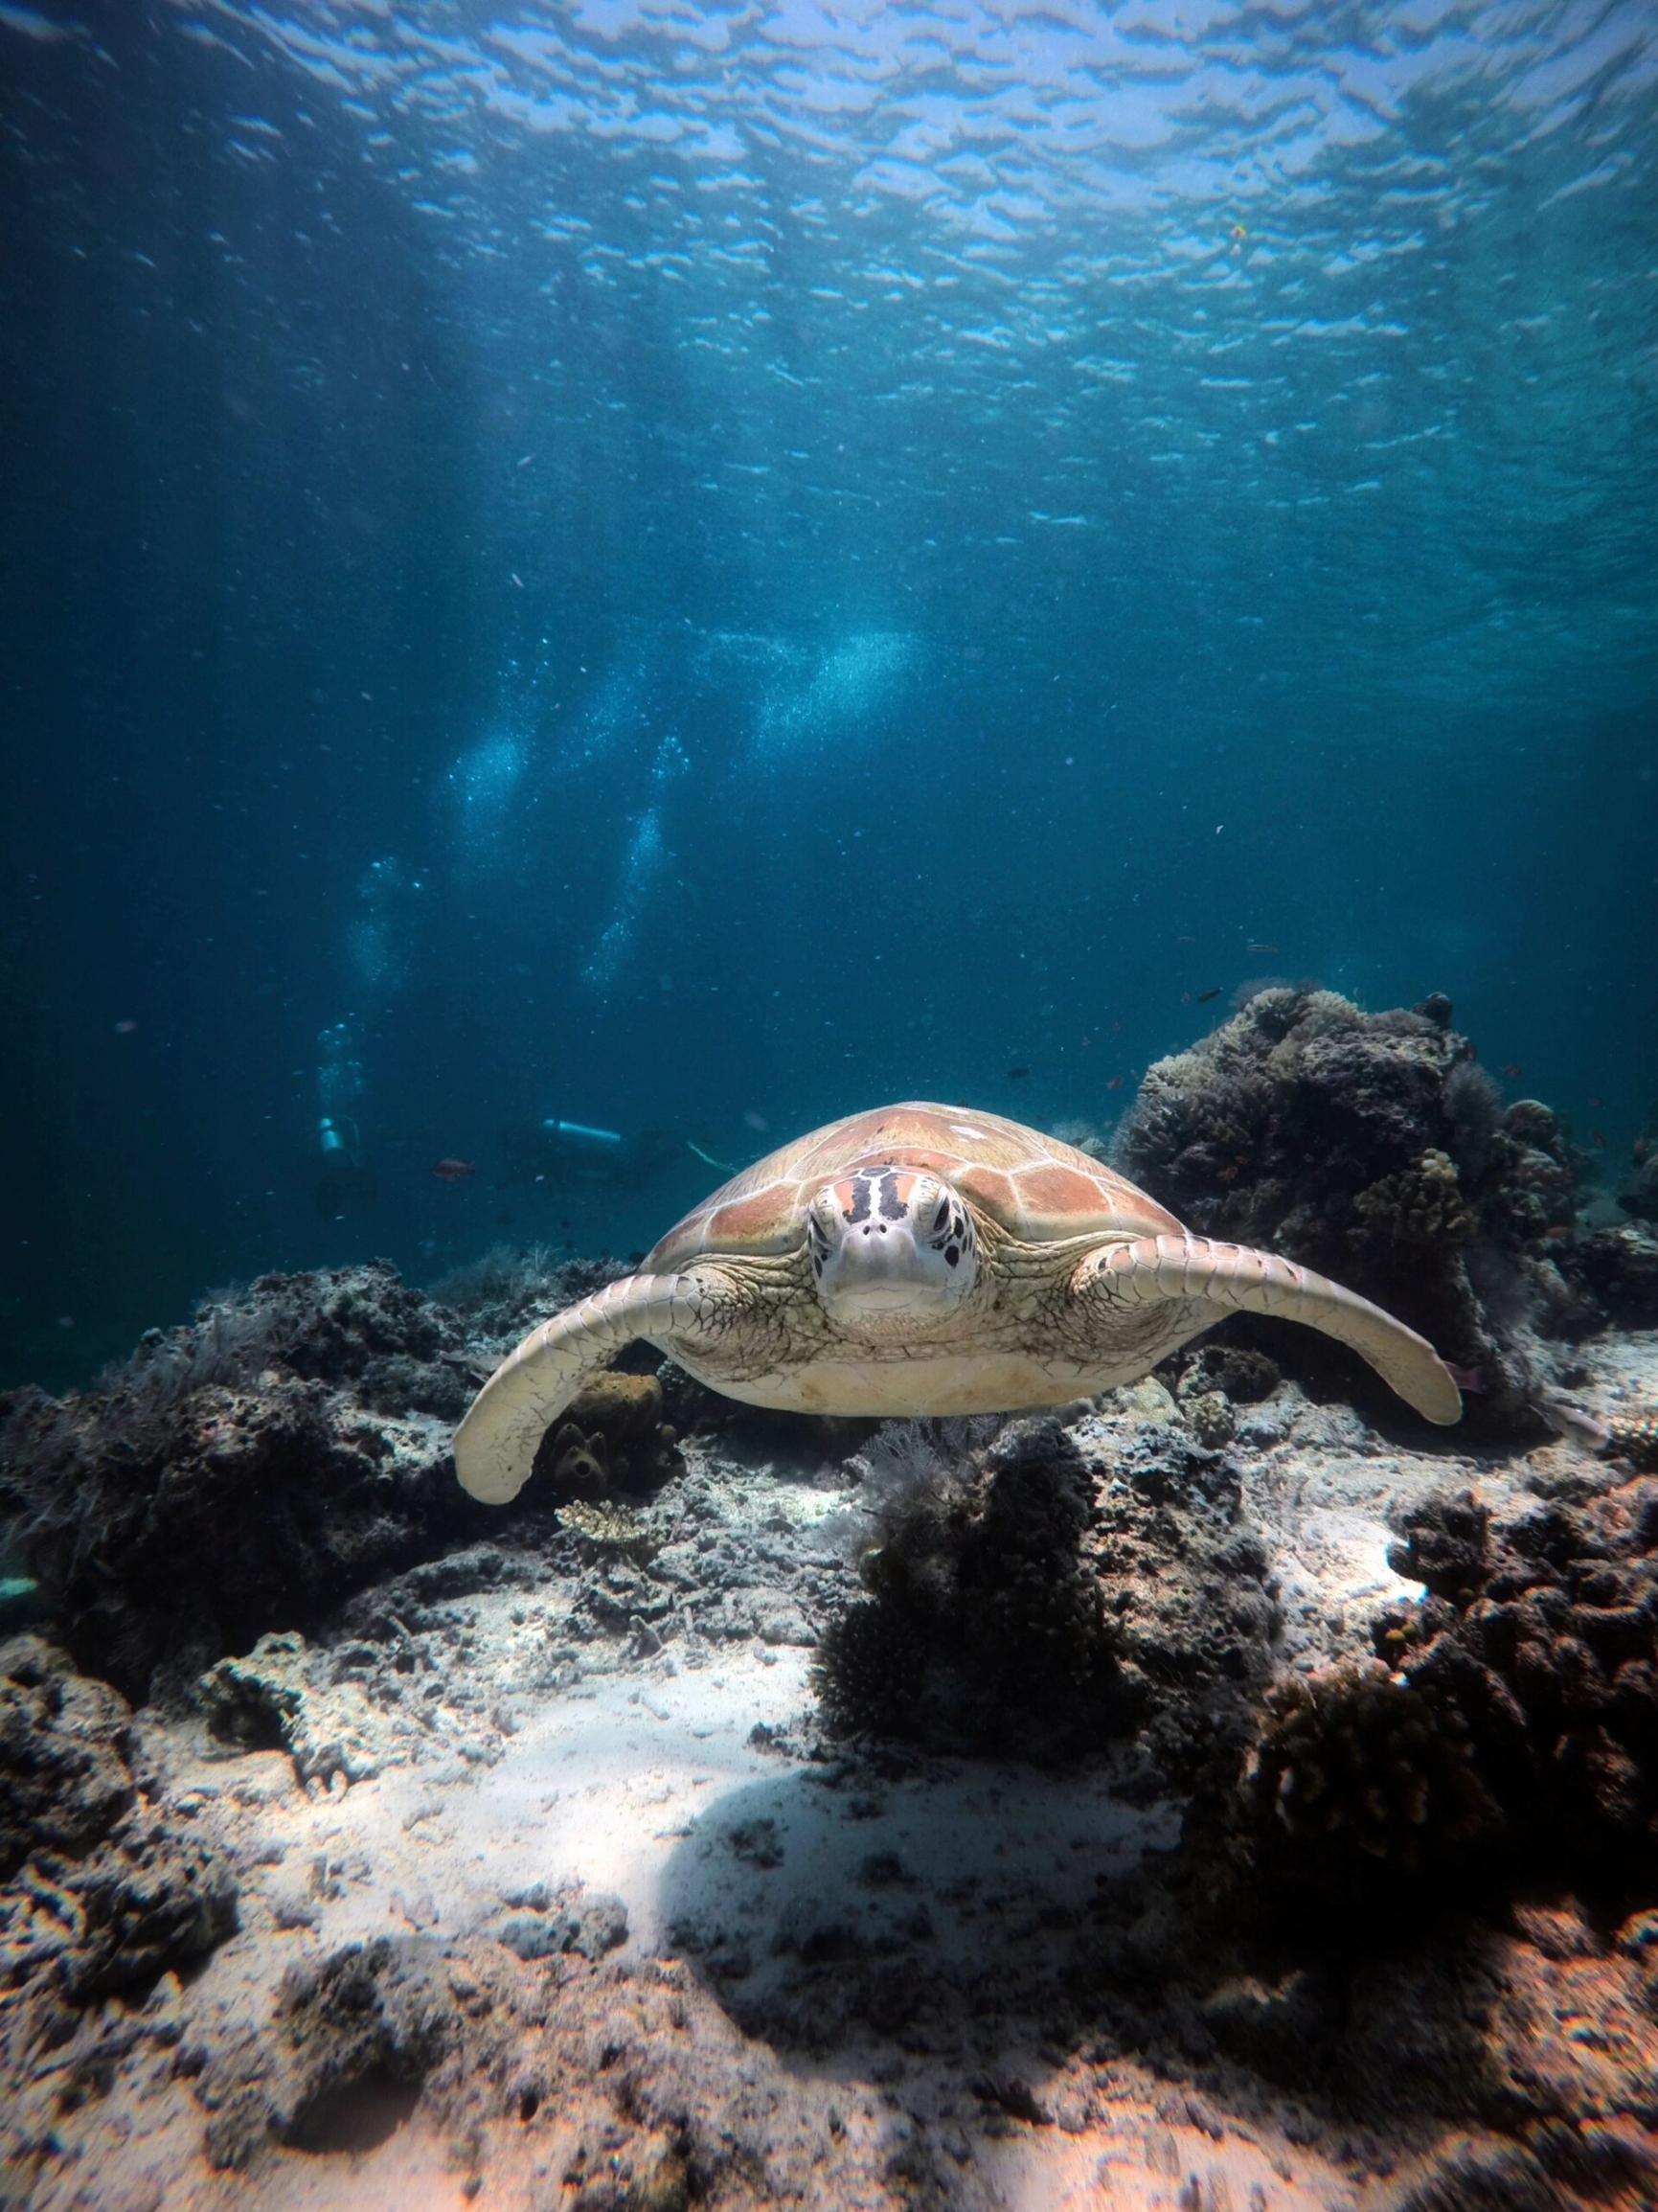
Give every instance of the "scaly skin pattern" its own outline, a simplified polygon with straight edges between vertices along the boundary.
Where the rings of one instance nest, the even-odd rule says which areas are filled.
[[[1347,1342],[1429,1421],[1454,1423],[1462,1409],[1454,1380],[1426,1341],[1368,1301],[1282,1257],[1195,1237],[1131,1184],[1058,1141],[968,1109],[915,1105],[856,1116],[802,1139],[739,1175],[659,1243],[640,1274],[609,1287],[534,1331],[488,1380],[455,1436],[458,1476],[472,1495],[501,1503],[527,1480],[538,1443],[591,1373],[643,1336],[715,1389],[749,1403],[820,1413],[909,1418],[1052,1406],[1146,1375],[1163,1357],[1233,1311],[1283,1314]],[[826,1179],[888,1161],[945,1179],[971,1214],[978,1245],[978,1277],[952,1311],[835,1322],[815,1291],[806,1235],[806,1208]]]

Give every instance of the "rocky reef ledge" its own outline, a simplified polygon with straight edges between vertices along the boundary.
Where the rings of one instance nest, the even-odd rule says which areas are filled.
[[[1565,1134],[1485,1102],[1483,1169],[1444,1113],[1461,1053],[1445,1011],[1371,1017],[1314,993],[1266,993],[1219,1030],[1178,1083],[1155,1076],[1124,1140],[1145,1180],[1217,1233],[1268,1235],[1377,1291],[1415,1280],[1491,1382],[1466,1429],[1429,1433],[1289,1332],[1230,1324],[1134,1387],[1043,1417],[941,1424],[817,1424],[741,1413],[645,1352],[570,1408],[511,1509],[477,1508],[455,1486],[447,1439],[478,1379],[529,1326],[606,1276],[498,1255],[427,1297],[382,1266],[263,1280],[143,1345],[84,1398],[8,1402],[0,1484],[44,1617],[0,1648],[0,2206],[110,2212],[438,2204],[601,2208],[1123,2206],[1275,2212],[1631,2212],[1658,2201],[1658,1357],[1647,1227],[1594,1215]],[[1286,1162],[1321,1130],[1318,1204],[1297,1214]],[[1415,1220],[1431,1184],[1445,1236]]]

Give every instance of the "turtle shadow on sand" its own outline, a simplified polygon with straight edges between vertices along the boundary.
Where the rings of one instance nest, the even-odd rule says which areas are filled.
[[[1123,1769],[1107,1755],[1057,1775],[1001,1762],[864,1754],[789,1769],[731,1790],[705,1810],[671,1853],[661,1879],[660,1908],[667,1940],[742,2032],[800,2057],[881,2068],[895,2047],[989,2064],[998,2044],[1057,2006],[1079,1927],[1101,1890],[1134,1871],[1146,1852],[1172,1848],[1179,1815],[1170,1805],[1131,1806],[1112,1792]]]

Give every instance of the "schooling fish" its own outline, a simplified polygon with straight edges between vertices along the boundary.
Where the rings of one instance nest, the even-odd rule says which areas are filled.
[[[476,1174],[476,1163],[446,1156],[436,1163],[432,1171],[434,1176],[446,1182],[452,1182]]]
[[[1196,994],[1195,1003],[1203,1004],[1213,1000],[1221,994],[1221,987],[1214,987]]]
[[[1119,1075],[1110,1079],[1105,1087],[1109,1090],[1114,1090],[1122,1086],[1124,1081],[1124,1076]]]
[[[1031,1071],[1027,1065],[1016,1065],[1007,1069],[1008,1077],[1011,1080],[1018,1080],[1028,1077]]]

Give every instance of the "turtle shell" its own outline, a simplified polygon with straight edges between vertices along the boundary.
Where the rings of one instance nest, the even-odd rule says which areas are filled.
[[[1179,1221],[1124,1177],[1064,1142],[996,1115],[929,1103],[907,1103],[849,1116],[800,1138],[744,1170],[679,1221],[646,1257],[645,1271],[657,1272],[684,1266],[702,1255],[770,1255],[789,1250],[804,1238],[805,1209],[822,1184],[862,1168],[884,1165],[929,1171],[946,1178],[973,1207],[1021,1243],[1039,1244],[1105,1234],[1127,1238],[1182,1233]]]

